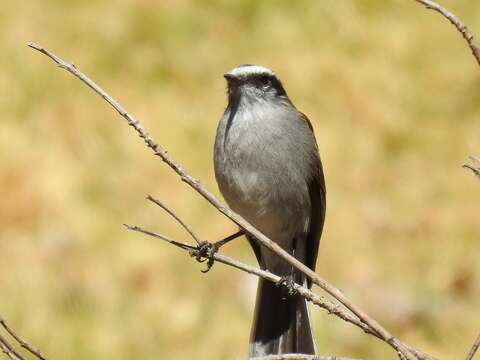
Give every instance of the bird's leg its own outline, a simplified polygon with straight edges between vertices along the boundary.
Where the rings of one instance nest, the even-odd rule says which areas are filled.
[[[198,262],[204,262],[207,258],[208,260],[206,269],[201,271],[204,273],[208,272],[213,265],[214,261],[214,254],[223,246],[229,242],[245,234],[243,230],[239,230],[239,231],[223,239],[216,242],[212,243],[205,241],[199,244],[195,257]]]

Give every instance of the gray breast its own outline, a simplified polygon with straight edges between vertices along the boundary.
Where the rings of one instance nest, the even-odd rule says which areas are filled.
[[[310,210],[310,203],[308,189],[308,182],[313,175],[316,147],[313,134],[306,123],[298,118],[299,114],[295,108],[288,104],[273,104],[265,102],[260,102],[246,107],[239,107],[234,113],[227,109],[218,126],[214,152],[215,172],[219,188],[230,207],[244,217],[268,236],[276,236],[278,242],[291,240],[295,233],[305,230],[308,226]]]

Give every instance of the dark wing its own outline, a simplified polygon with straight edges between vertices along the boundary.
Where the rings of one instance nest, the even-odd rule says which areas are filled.
[[[317,152],[314,167],[314,175],[310,180],[308,184],[309,193],[311,205],[311,215],[310,224],[306,241],[307,241],[307,260],[306,265],[314,271],[315,269],[319,246],[325,220],[326,204],[326,189],[322,163],[317,148]],[[307,123],[313,133],[313,128],[309,120],[305,115],[301,113],[301,119]],[[312,285],[310,279],[308,282],[309,287]]]

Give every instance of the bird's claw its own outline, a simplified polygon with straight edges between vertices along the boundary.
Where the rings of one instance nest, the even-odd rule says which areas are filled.
[[[299,293],[298,292],[295,287],[296,284],[293,278],[294,277],[290,275],[288,276],[282,276],[280,280],[276,285],[279,286],[283,286],[288,290],[288,294],[291,296],[297,295]]]
[[[212,267],[214,263],[214,255],[218,250],[218,246],[216,246],[216,244],[205,241],[201,243],[200,243],[197,249],[195,256],[196,260],[201,263],[207,261],[207,267],[203,270],[200,271],[203,273],[207,273]]]

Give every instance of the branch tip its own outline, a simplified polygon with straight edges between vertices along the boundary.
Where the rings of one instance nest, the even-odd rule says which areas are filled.
[[[29,42],[28,41],[27,46],[36,50],[40,50],[39,51],[43,49],[41,46],[33,42]]]

